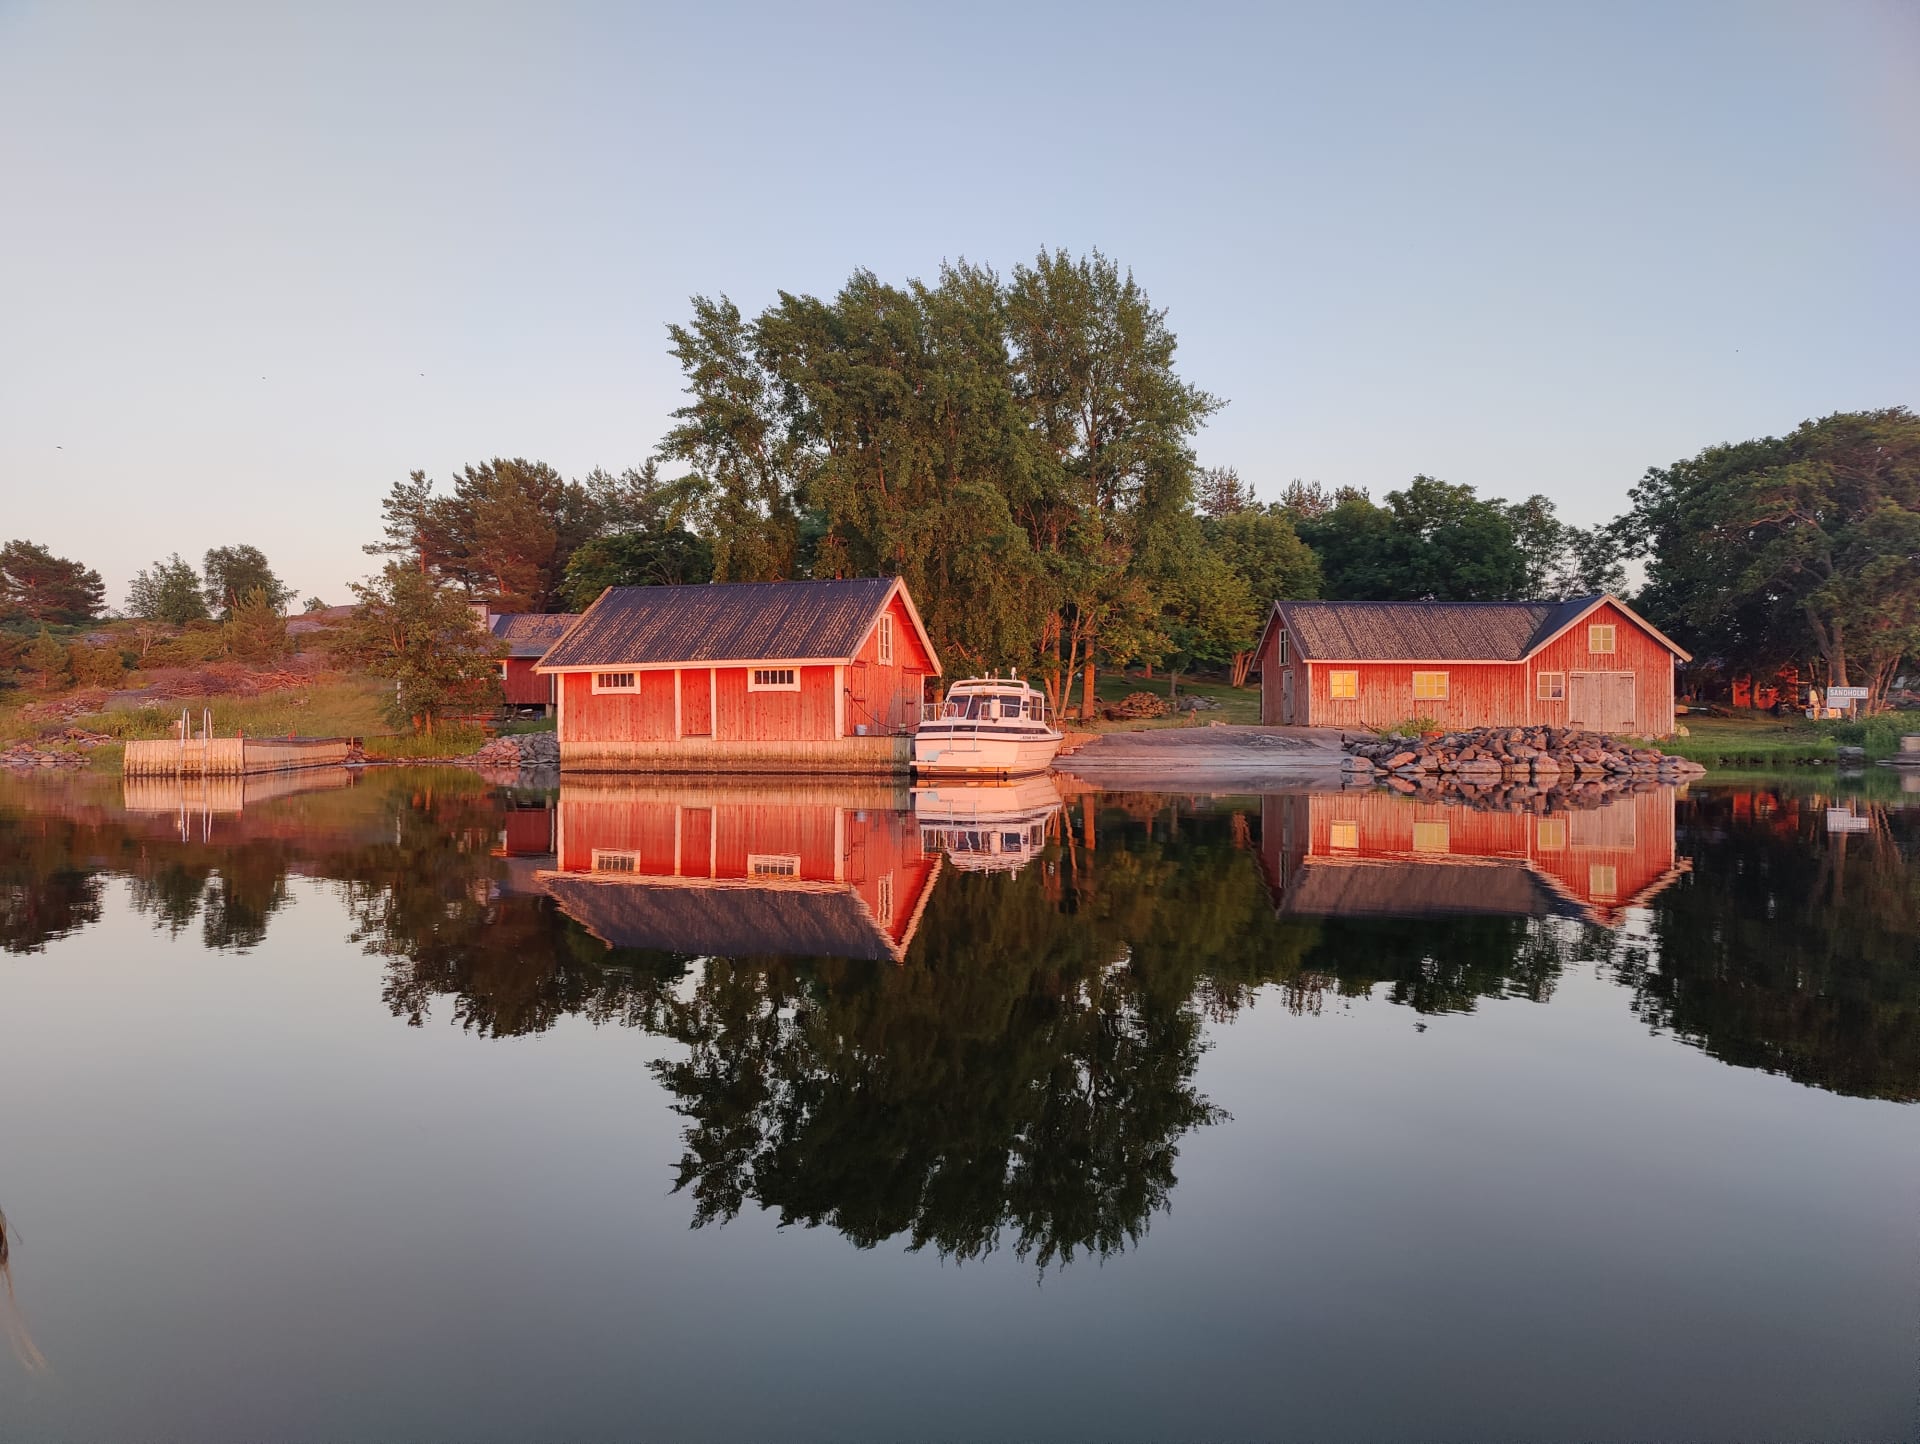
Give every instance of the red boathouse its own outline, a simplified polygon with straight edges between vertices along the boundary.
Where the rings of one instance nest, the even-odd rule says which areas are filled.
[[[780,783],[711,789],[694,782],[666,789],[620,778],[568,782],[559,798],[555,866],[538,874],[542,887],[569,915],[610,946],[725,957],[803,956],[899,962],[906,955],[942,865],[939,854],[925,850],[904,789],[886,783],[838,781],[829,788]]]
[[[925,678],[940,674],[938,659],[906,588],[897,578],[688,586],[608,588],[546,654],[537,669],[556,680],[561,767],[565,771],[902,773],[911,765],[911,733],[920,720]]]
[[[1663,738],[1674,731],[1674,665],[1691,657],[1617,598],[1603,594],[1562,601],[1495,603],[1287,601],[1275,603],[1256,647],[1264,724],[1382,729],[1413,718],[1431,718],[1444,729],[1534,725],[1576,726],[1609,733]]]
[[[537,674],[536,668],[541,658],[581,614],[495,614],[488,611],[483,615],[483,625],[491,635],[507,644],[508,651],[499,664],[507,706],[514,708],[540,707],[545,715],[552,715],[555,702],[554,679]]]

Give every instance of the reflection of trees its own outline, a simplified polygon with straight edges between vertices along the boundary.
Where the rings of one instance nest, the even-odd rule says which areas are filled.
[[[1323,920],[1316,943],[1302,961],[1302,982],[1320,981],[1344,996],[1363,995],[1382,987],[1387,1000],[1425,1014],[1470,1011],[1482,998],[1517,997],[1540,1003],[1550,999],[1560,974],[1571,959],[1587,954],[1604,930],[1551,918],[1448,917],[1442,925],[1431,920],[1396,918]]]
[[[1920,968],[1915,959],[1920,934],[1920,846],[1912,814],[1867,807],[1874,830],[1850,836],[1825,832],[1824,798],[1753,790],[1704,792],[1683,805],[1684,850],[1693,858],[1693,873],[1657,900],[1650,938],[1623,940],[1614,957],[1614,972],[1634,993],[1635,1012],[1728,1063],[1772,1072],[1836,1092],[1908,1101],[1920,1100]]]
[[[84,860],[75,838],[76,826],[63,817],[30,815],[10,808],[0,808],[0,949],[13,953],[41,952],[47,943],[100,921],[102,884]]]

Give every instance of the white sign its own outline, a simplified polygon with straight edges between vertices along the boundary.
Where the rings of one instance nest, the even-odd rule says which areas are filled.
[[[1847,809],[1828,808],[1826,812],[1827,832],[1832,833],[1865,832],[1870,830],[1872,820],[1868,817],[1856,816]]]
[[[1827,699],[1831,705],[1843,705],[1854,702],[1866,702],[1870,696],[1870,689],[1863,687],[1836,687],[1828,688]]]

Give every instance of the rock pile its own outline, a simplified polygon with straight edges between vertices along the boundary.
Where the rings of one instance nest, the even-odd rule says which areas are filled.
[[[1373,778],[1402,791],[1426,790],[1449,784],[1460,787],[1527,791],[1612,790],[1638,782],[1678,782],[1701,776],[1706,770],[1694,762],[1603,734],[1567,728],[1538,726],[1472,729],[1431,738],[1386,737],[1345,740],[1343,769],[1357,778]]]
[[[0,765],[14,770],[68,768],[85,768],[91,759],[78,753],[43,750],[28,742],[20,742],[0,753]]]
[[[480,767],[520,768],[557,767],[559,763],[559,746],[556,732],[537,732],[496,737],[466,760]]]

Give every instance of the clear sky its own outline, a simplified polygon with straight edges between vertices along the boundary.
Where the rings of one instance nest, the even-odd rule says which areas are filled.
[[[1103,250],[1132,269],[1180,336],[1183,374],[1232,403],[1199,439],[1203,462],[1234,464],[1268,496],[1295,476],[1386,491],[1421,470],[1510,498],[1543,490],[1579,523],[1614,515],[1644,467],[1835,410],[1920,401],[1920,6],[1890,3],[1251,5],[286,5],[0,0],[0,538],[25,535],[101,568],[117,604],[134,569],[160,555],[253,541],[303,593],[343,601],[392,480],[498,454],[543,458],[570,475],[640,462],[679,396],[663,332],[693,293],[727,293],[753,311],[782,289],[828,293],[860,265],[900,281],[962,256],[1006,270],[1044,245]]]

